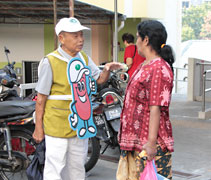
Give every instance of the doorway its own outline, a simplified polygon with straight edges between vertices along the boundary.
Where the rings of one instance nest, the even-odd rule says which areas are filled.
[[[39,61],[23,61],[23,83],[36,83],[38,80],[38,69]],[[36,90],[32,90],[30,89],[25,91],[25,96],[27,96],[33,93]]]

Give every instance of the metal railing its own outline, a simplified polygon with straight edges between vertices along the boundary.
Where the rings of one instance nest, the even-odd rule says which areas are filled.
[[[207,78],[207,74],[210,73],[211,73],[211,70],[204,70],[204,66],[211,66],[211,63],[196,63],[196,65],[198,65],[202,66],[203,71],[202,78],[202,112],[205,112],[205,108],[206,104],[205,97],[207,92],[211,91],[211,88],[207,88],[206,90],[206,81],[211,81],[211,78]]]
[[[187,64],[185,64],[184,67],[185,68],[173,67],[174,69],[174,73],[176,74],[174,74],[175,88],[175,93],[179,92],[178,91],[178,82],[186,82],[187,80],[187,76],[186,76],[182,79],[178,79],[178,75],[179,71],[188,71],[187,67],[186,69]]]
[[[20,96],[22,99],[25,95],[25,90],[30,89],[35,89],[35,88],[37,84],[38,83],[28,83],[24,84],[20,84],[19,88],[20,86]]]

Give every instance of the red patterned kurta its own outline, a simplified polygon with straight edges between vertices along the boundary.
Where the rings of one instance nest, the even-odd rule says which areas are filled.
[[[122,150],[126,150],[130,151],[135,150],[140,152],[142,150],[142,146],[147,142],[148,137],[149,123],[150,113],[149,106],[155,105],[161,107],[160,123],[157,142],[163,150],[167,149],[172,152],[174,151],[173,147],[174,141],[172,135],[172,127],[169,118],[169,107],[171,98],[171,94],[173,86],[173,74],[171,69],[167,62],[160,58],[158,58],[153,60],[148,64],[144,66],[140,65],[134,73],[131,79],[128,84],[125,97],[123,110],[121,116],[121,123],[119,137],[119,143]]]

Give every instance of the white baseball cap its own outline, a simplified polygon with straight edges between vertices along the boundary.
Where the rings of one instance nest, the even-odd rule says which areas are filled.
[[[73,60],[70,64],[67,65],[69,66],[68,69],[69,72],[68,72],[70,76],[69,75],[70,79],[69,79],[71,83],[72,81],[72,83],[80,81],[81,77],[82,79],[83,74],[88,75],[90,74],[90,70],[84,66],[84,64],[80,61],[82,60],[77,59]]]
[[[82,26],[80,22],[75,18],[73,17],[69,17],[71,18],[64,18],[60,19],[55,28],[56,33],[57,35],[58,36],[60,32],[64,31],[67,32],[77,32],[83,30],[89,30],[91,29],[84,26]]]

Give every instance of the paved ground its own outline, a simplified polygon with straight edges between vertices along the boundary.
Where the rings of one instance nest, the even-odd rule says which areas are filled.
[[[175,140],[175,151],[173,154],[173,180],[185,180],[189,179],[194,180],[211,180],[211,120],[198,120],[198,113],[201,109],[201,102],[187,102],[186,97],[182,95],[173,95],[172,103],[170,108],[171,120],[173,127],[173,132]],[[119,155],[118,150],[113,150],[109,149],[106,155],[113,156],[115,162],[107,161],[103,160],[99,160],[95,168],[87,174],[87,180],[115,180],[115,175],[117,167],[117,160]],[[209,103],[208,106],[211,106]]]
[[[211,180],[211,120],[198,120],[198,113],[201,109],[201,102],[187,102],[186,97],[179,95],[173,95],[170,111],[171,119],[173,127],[173,132],[175,140],[175,151],[173,154],[173,180]],[[113,158],[109,160],[99,160],[96,166],[91,171],[87,173],[87,180],[116,180],[115,176],[117,167],[117,163],[119,155],[118,149],[108,149],[105,154]],[[15,180],[27,180],[24,178],[16,177]],[[207,106],[211,107],[211,102]]]

